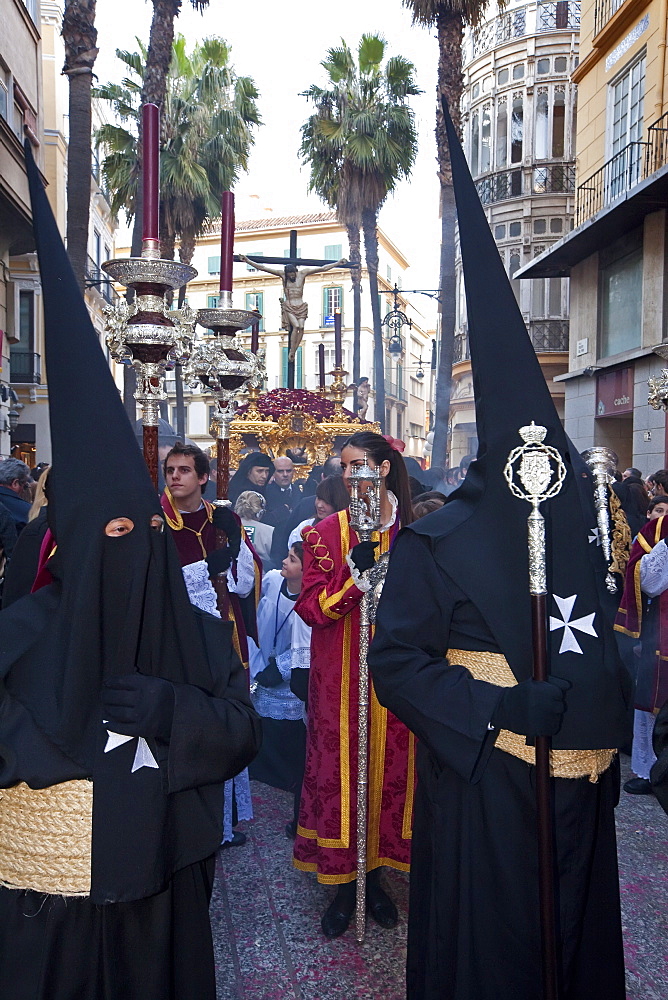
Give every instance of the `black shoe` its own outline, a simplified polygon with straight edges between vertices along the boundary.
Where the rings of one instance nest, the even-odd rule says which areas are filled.
[[[335,938],[342,935],[347,929],[355,910],[355,895],[338,893],[321,918],[321,927],[325,936],[329,938]]]
[[[222,842],[220,846],[221,849],[239,846],[241,846],[247,842],[247,835],[240,831],[234,831],[232,840]]]
[[[297,831],[297,824],[294,820],[287,823],[285,827],[285,833],[288,839],[293,840],[295,839]]]
[[[373,883],[368,881],[366,893],[366,907],[367,911],[380,926],[386,929],[394,928],[398,922],[398,912],[395,905],[389,896],[377,882]]]
[[[627,781],[623,786],[624,789],[627,793],[639,795],[653,794],[653,791],[650,780],[636,777]]]

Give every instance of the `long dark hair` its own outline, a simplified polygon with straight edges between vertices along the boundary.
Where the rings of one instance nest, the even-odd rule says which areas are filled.
[[[341,476],[337,475],[328,477],[321,481],[316,488],[316,497],[333,507],[334,511],[340,511],[347,508],[350,500],[350,496]]]
[[[385,480],[386,487],[394,493],[398,500],[400,521],[403,526],[408,525],[414,520],[412,506],[410,488],[405,464],[401,453],[394,449],[383,436],[369,431],[362,431],[354,434],[343,443],[341,451],[348,446],[354,447],[365,451],[373,460],[375,465],[379,466],[385,460],[389,461],[390,469]]]

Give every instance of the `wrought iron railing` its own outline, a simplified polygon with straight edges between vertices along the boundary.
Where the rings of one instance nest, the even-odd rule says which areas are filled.
[[[386,381],[385,384],[385,395],[400,401],[407,402],[407,391],[405,387],[401,386],[394,382]]]
[[[85,283],[86,289],[94,288],[103,298],[107,303],[112,304],[116,298],[116,294],[113,288],[113,284],[111,280],[105,272],[101,270],[92,257],[88,256],[85,279]]]
[[[537,22],[536,27],[538,32],[545,32],[557,30],[563,30],[580,31],[580,21],[581,5],[580,0],[546,0],[546,2],[539,2],[537,6]]]
[[[555,319],[529,320],[529,333],[534,348],[537,353],[562,352],[567,352],[569,344],[569,320]]]
[[[598,34],[622,5],[625,0],[597,0],[594,10],[594,37]]]
[[[11,350],[10,355],[10,379],[11,383],[40,385],[41,383],[41,356],[37,353],[27,352],[16,350]]]
[[[472,58],[476,58],[483,53],[494,47],[507,41],[525,36],[527,32],[526,8],[522,7],[502,14],[490,20],[484,22],[472,31]]]
[[[470,359],[470,354],[467,325],[461,331],[455,334],[453,354],[453,364],[468,360]]]
[[[564,163],[546,164],[538,167],[534,167],[532,188],[534,194],[563,193],[572,193],[575,189],[575,163]]]
[[[486,205],[516,197],[521,196],[523,192],[522,175],[522,169],[511,169],[489,174],[478,179],[475,183],[482,204]]]

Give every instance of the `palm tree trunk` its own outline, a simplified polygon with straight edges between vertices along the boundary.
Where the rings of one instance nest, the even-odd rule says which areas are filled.
[[[437,123],[436,128],[439,178],[441,186],[440,206],[441,210],[442,236],[440,262],[440,353],[437,376],[434,436],[431,465],[445,467],[449,464],[448,449],[448,433],[456,314],[455,277],[455,226],[456,214],[449,154],[443,118],[441,100],[446,97],[456,130],[460,131],[460,109],[462,90],[461,50],[462,32],[462,17],[458,14],[440,10],[437,25],[439,45],[439,58],[437,92]]]
[[[356,384],[360,377],[360,345],[361,323],[361,266],[360,233],[359,225],[348,223],[346,226],[349,244],[350,262],[358,266],[351,268],[351,277],[353,288],[353,370],[352,374],[353,380]]]
[[[88,235],[91,189],[92,151],[91,134],[91,97],[92,71],[98,51],[96,46],[97,32],[94,25],[96,0],[66,0],[63,18],[62,33],[66,55],[63,73],[69,77],[69,120],[70,130],[68,148],[67,217],[66,228],[68,253],[80,291],[84,294],[88,251]]]
[[[369,209],[364,209],[362,213],[362,222],[367,270],[368,271],[374,334],[374,376],[375,404],[374,408],[375,418],[381,426],[381,432],[385,432],[385,391],[384,348],[382,334],[377,275],[378,269],[378,254],[377,221],[376,213]]]

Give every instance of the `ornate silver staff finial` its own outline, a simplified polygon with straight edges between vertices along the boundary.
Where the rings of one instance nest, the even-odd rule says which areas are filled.
[[[582,452],[581,456],[592,473],[594,484],[594,501],[600,542],[606,562],[606,566],[610,566],[613,558],[610,510],[610,485],[613,481],[613,475],[618,463],[618,456],[614,451],[602,446],[596,446]],[[606,587],[611,594],[617,592],[617,585],[612,572],[608,571],[606,578]]]
[[[557,495],[560,491],[566,475],[566,468],[558,450],[543,443],[548,429],[533,422],[529,425],[520,428],[519,433],[525,444],[512,450],[504,468],[504,476],[513,495],[530,503],[533,508],[528,518],[529,588],[532,595],[546,594],[545,526],[543,517],[539,510],[539,504]]]
[[[373,531],[379,530],[381,525],[380,504],[380,489],[381,477],[377,468],[370,468],[368,461],[368,457],[365,453],[364,465],[352,467],[350,474],[351,498],[349,507],[351,525],[363,542],[369,540]]]

